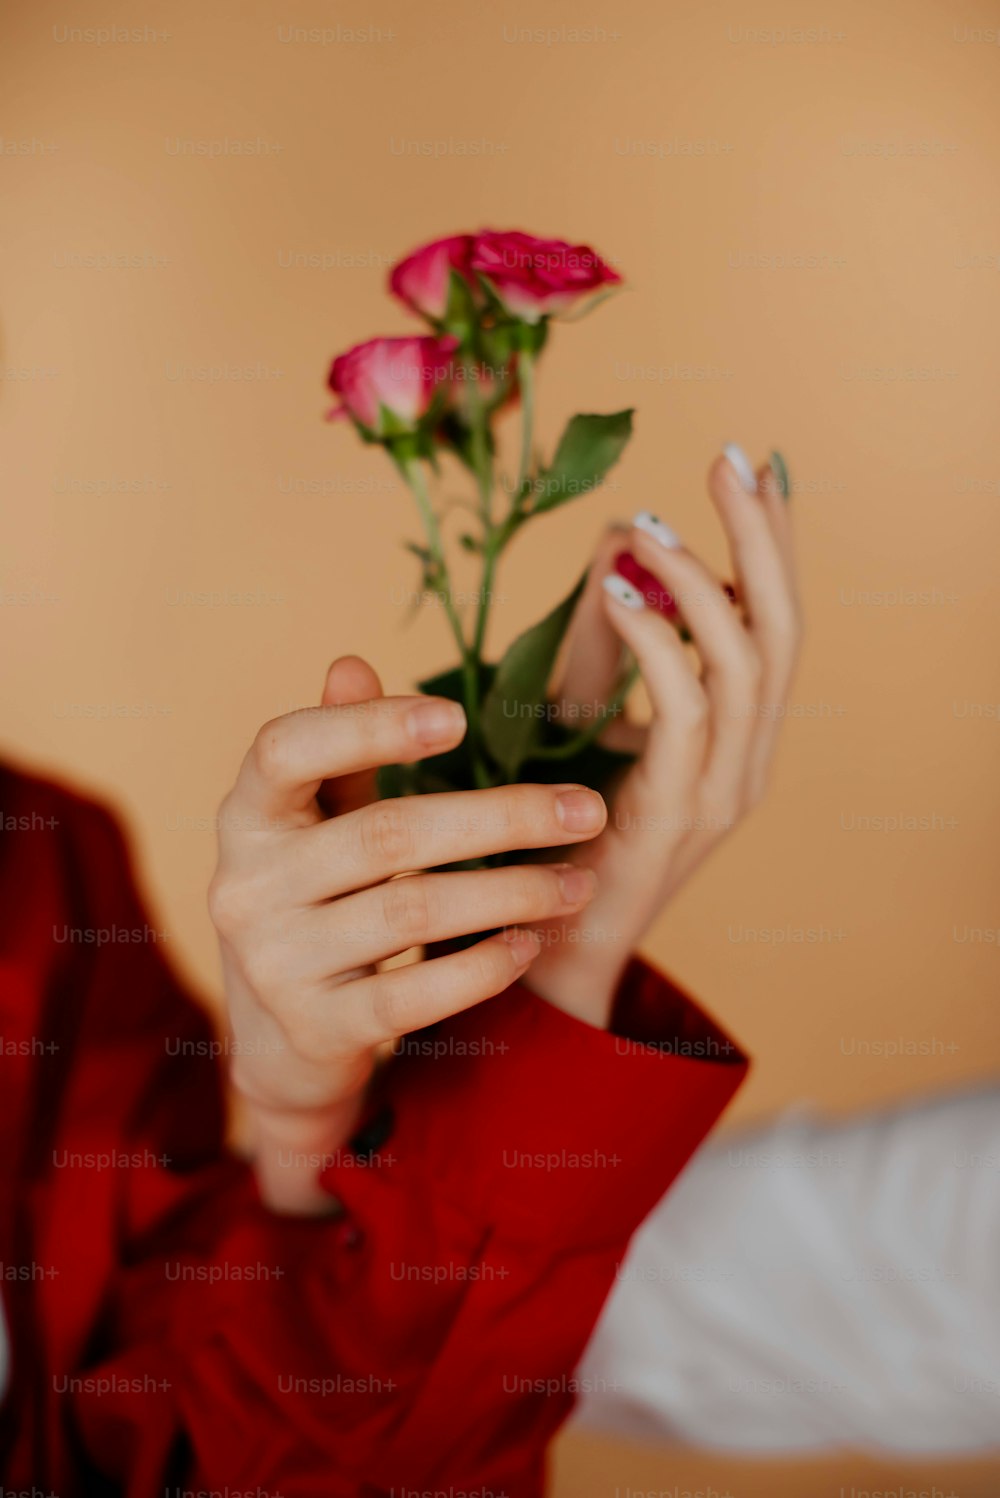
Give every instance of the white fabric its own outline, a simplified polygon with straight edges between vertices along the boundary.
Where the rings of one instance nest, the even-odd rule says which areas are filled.
[[[579,1372],[585,1394],[579,1419],[624,1433],[744,1450],[804,1450],[839,1445],[919,1452],[969,1451],[1000,1444],[1000,1090],[986,1090],[836,1124],[822,1123],[800,1114],[704,1148],[637,1236]]]

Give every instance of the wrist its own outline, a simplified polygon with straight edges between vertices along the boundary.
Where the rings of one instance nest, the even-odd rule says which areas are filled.
[[[531,965],[521,981],[539,997],[566,1013],[593,1027],[606,1030],[610,1027],[615,998],[628,960],[628,953],[609,963],[595,963],[589,950],[584,961],[578,954],[573,960],[551,960],[544,954]]]
[[[277,1108],[251,1101],[248,1105],[252,1166],[262,1202],[274,1213],[324,1217],[336,1210],[336,1200],[320,1185],[323,1170],[337,1163],[360,1122],[365,1096],[363,1089],[321,1109]]]

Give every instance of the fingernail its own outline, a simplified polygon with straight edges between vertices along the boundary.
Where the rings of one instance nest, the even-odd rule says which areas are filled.
[[[596,876],[592,870],[569,864],[558,866],[558,871],[560,890],[563,900],[567,906],[574,907],[582,904],[594,894],[597,884]]]
[[[787,466],[781,453],[774,449],[770,454],[769,463],[782,496],[787,501],[791,496],[791,482]]]
[[[454,740],[459,733],[463,733],[466,725],[465,714],[460,704],[442,699],[434,699],[414,705],[407,714],[406,725],[410,736],[422,745],[428,746]]]
[[[556,803],[556,812],[558,819],[565,830],[572,832],[583,832],[595,830],[602,825],[604,814],[602,800],[598,795],[582,787],[567,789],[558,795]]]
[[[742,486],[749,494],[757,494],[757,483],[753,467],[743,449],[737,444],[729,442],[723,445],[722,451],[736,472]]]
[[[640,511],[633,519],[633,525],[668,549],[675,549],[681,547],[683,543],[674,531],[655,515],[647,511]]]
[[[540,944],[537,937],[532,932],[519,929],[514,929],[504,932],[504,939],[507,945],[515,969],[523,969],[537,956],[540,950]]]
[[[603,578],[603,586],[606,592],[614,599],[629,609],[635,611],[641,611],[645,606],[641,593],[617,573],[610,573]]]

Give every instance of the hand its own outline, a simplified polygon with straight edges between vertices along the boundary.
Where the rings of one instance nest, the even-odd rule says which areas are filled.
[[[318,1212],[330,1206],[317,1181],[316,1161],[350,1137],[379,1046],[500,993],[522,974],[539,950],[538,939],[520,925],[580,911],[594,893],[595,876],[575,866],[538,863],[466,872],[422,873],[423,869],[504,851],[580,843],[601,831],[607,816],[600,796],[584,787],[528,785],[376,802],[374,768],[451,750],[466,732],[462,708],[443,699],[413,696],[385,698],[375,671],[356,657],[333,663],[320,706],[277,719],[262,727],[221,810],[219,863],[209,893],[210,912],[219,934],[234,1046],[233,1083],[249,1104],[256,1137],[255,1163],[263,1199],[276,1210]],[[380,973],[375,964],[411,948],[499,928],[501,932],[461,951]]]
[[[739,608],[734,608],[719,580],[663,526],[667,546],[641,528],[615,528],[599,549],[574,620],[564,678],[556,695],[564,714],[606,703],[620,674],[623,642],[637,658],[653,713],[648,727],[617,721],[601,741],[639,755],[610,796],[606,831],[575,854],[574,860],[598,873],[598,894],[586,911],[538,931],[544,948],[531,967],[530,986],[549,1001],[577,1014],[583,994],[593,1004],[600,986],[606,1011],[630,953],[665,904],[718,843],[763,796],[801,638],[789,511],[770,466],[758,470],[756,494],[747,491],[729,458],[717,458],[707,480],[731,550]],[[675,627],[651,607],[628,607],[603,587],[615,554],[627,548],[674,598],[693,641],[693,651],[682,643]]]

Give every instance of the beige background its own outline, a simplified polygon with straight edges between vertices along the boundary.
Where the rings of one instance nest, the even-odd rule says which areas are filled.
[[[322,421],[328,358],[359,338],[412,326],[382,291],[386,266],[422,238],[490,223],[591,241],[627,274],[630,290],[583,323],[557,332],[542,378],[543,433],[549,441],[572,411],[638,406],[637,438],[606,490],[530,529],[508,561],[493,644],[498,648],[567,588],[605,520],[651,505],[719,567],[724,561],[701,477],[722,439],[740,440],[758,460],[777,443],[791,462],[811,632],[771,803],[660,921],[649,952],[694,987],[752,1048],[758,1063],[734,1119],[804,1097],[839,1110],[996,1072],[999,1059],[996,761],[999,691],[993,582],[1000,518],[996,409],[1000,283],[1000,54],[997,4],[667,5],[631,0],[613,6],[383,0],[342,6],[257,0],[68,7],[36,0],[8,11],[4,24],[0,404],[6,488],[0,543],[7,750],[114,800],[130,819],[156,909],[184,969],[208,992],[218,985],[202,894],[213,862],[213,813],[257,724],[316,697],[328,659],[348,649],[370,656],[395,690],[451,657],[440,613],[428,607],[406,622],[414,569],[397,543],[416,523],[383,458]],[[141,39],[103,46],[68,27],[138,27]],[[374,27],[367,39],[295,40],[291,29]],[[597,1456],[573,1444],[594,1492],[610,1492]],[[858,818],[924,818],[916,829],[862,830]],[[137,268],[95,269],[99,255],[137,257]],[[795,25],[813,34],[781,40],[767,30]],[[821,939],[774,944],[803,927]],[[565,1465],[565,1492],[587,1486]]]

